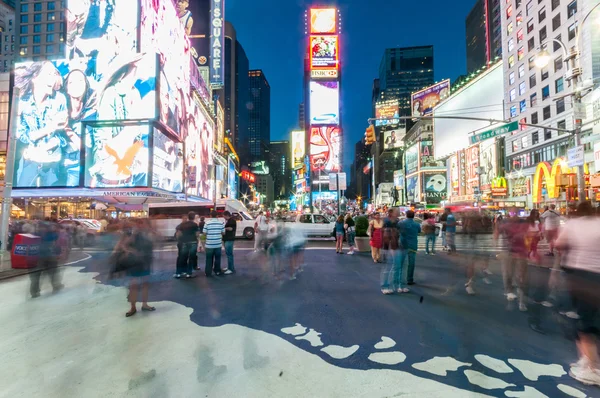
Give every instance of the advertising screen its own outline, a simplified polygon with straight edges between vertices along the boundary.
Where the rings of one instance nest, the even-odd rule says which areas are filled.
[[[391,150],[402,147],[402,141],[404,137],[404,130],[391,130],[383,132],[384,146],[384,150]]]
[[[335,34],[336,32],[337,21],[336,8],[326,8],[322,9],[310,9],[310,32],[318,34]]]
[[[441,162],[436,162],[434,157],[433,148],[433,141],[429,140],[422,140],[420,144],[420,159],[421,167],[445,167]]]
[[[183,156],[183,145],[180,143],[176,143],[154,127],[153,136],[153,154],[152,187],[172,192],[183,192]]]
[[[407,149],[405,156],[406,162],[405,169],[406,175],[414,173],[418,170],[418,152],[419,148],[416,144]]]
[[[399,105],[398,100],[389,100],[391,101],[377,102],[375,108],[376,113],[376,117],[375,126],[385,126],[398,125],[400,121],[399,116]],[[386,120],[378,120],[380,119],[388,119]]]
[[[466,175],[466,195],[472,195],[476,193],[479,189],[479,176],[478,172],[479,166],[479,145],[475,145],[466,149],[465,151],[466,163],[465,161]]]
[[[16,130],[17,148],[15,159],[15,187],[26,187],[79,186],[81,160],[82,122],[96,120],[126,120],[152,118],[156,116],[156,92],[155,88],[156,58],[154,54],[134,54],[111,65],[109,69],[102,69],[102,75],[93,74],[89,68],[90,59],[78,59],[70,61],[48,61],[15,64],[15,87],[20,89]]]
[[[395,170],[393,174],[394,186],[398,189],[404,189],[404,175],[402,170]]]
[[[433,112],[433,108],[438,104],[446,97],[450,94],[450,80],[448,79],[417,92],[411,95],[411,102],[412,116],[430,116]]]
[[[146,124],[121,126],[115,125],[108,127],[94,127],[88,126],[85,136],[85,187],[98,188],[110,187],[115,188],[148,187],[149,157],[149,133],[150,127]]]
[[[310,156],[311,170],[313,174],[327,175],[331,172],[339,172],[341,168],[340,160],[341,138],[341,133],[339,127],[312,127],[310,139]]]
[[[482,142],[480,145],[479,161],[481,169],[480,178],[480,188],[482,193],[487,193],[491,192],[491,185],[493,180],[497,174],[497,168],[496,143],[495,139],[490,139]]]
[[[454,197],[460,195],[460,183],[459,168],[459,164],[458,155],[454,154],[449,157],[448,162],[448,173],[450,181],[451,192]]]
[[[418,175],[414,175],[416,176],[408,177],[406,180],[407,187],[406,188],[407,200],[410,202],[420,202],[420,196],[419,177]]]
[[[338,36],[310,36],[310,48],[311,68],[337,68],[339,59],[338,56],[338,49],[339,45],[338,40]]]
[[[191,52],[194,63],[198,66],[208,66],[208,62],[210,54],[210,35],[211,31],[210,18],[211,0],[173,0],[178,17],[185,33],[189,38],[191,46]]]
[[[211,172],[213,163],[214,127],[210,121],[204,110],[196,99],[192,99],[189,118],[189,127],[186,131],[184,140],[185,144],[185,152],[186,162],[188,169],[187,194],[209,199],[213,198],[213,194],[212,184],[213,176]]]
[[[237,191],[238,193],[237,184],[237,175],[236,171],[235,164],[232,158],[228,158],[228,197],[233,199],[237,199]]]
[[[339,82],[320,82],[310,81],[310,124],[339,124]]]
[[[431,204],[437,204],[447,199],[447,183],[446,172],[427,172],[423,174],[423,187],[425,198],[426,203]]]
[[[225,13],[224,0],[212,0],[211,4],[210,23],[211,27],[210,32],[210,57],[209,61],[210,69],[210,83],[212,88],[219,88],[223,87],[225,81],[224,70],[225,31],[224,15]]]
[[[302,130],[297,131],[292,131],[292,166],[293,169],[300,167],[304,164],[304,158],[306,154],[305,132]]]

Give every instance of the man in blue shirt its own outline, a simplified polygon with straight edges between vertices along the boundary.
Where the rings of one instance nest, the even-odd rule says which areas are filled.
[[[445,214],[447,215],[445,224],[446,226],[446,239],[448,247],[448,254],[456,253],[455,237],[457,224],[456,219],[452,212],[450,208],[445,208]]]
[[[220,276],[224,275],[221,269],[221,249],[223,242],[223,236],[225,233],[225,228],[222,222],[218,220],[218,214],[214,209],[211,213],[211,217],[205,224],[202,233],[206,235],[206,243],[205,241],[206,254],[205,273],[208,278],[212,276],[213,266],[214,264],[214,269],[215,275]]]
[[[399,223],[400,239],[400,267],[402,267],[406,258],[408,257],[407,280],[407,285],[414,285],[414,274],[416,254],[418,247],[418,236],[421,231],[421,226],[414,221],[415,212],[410,210],[405,213],[407,218]]]

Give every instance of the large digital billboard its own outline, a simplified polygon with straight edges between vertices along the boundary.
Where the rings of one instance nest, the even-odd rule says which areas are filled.
[[[399,103],[397,99],[393,100],[377,102],[375,106],[376,117],[375,126],[393,126],[398,125],[400,121],[399,116]]]
[[[407,176],[414,173],[418,170],[418,165],[419,149],[417,143],[406,150],[405,155],[405,172]]]
[[[479,160],[481,171],[479,175],[480,181],[480,189],[482,193],[489,193],[492,189],[491,185],[493,180],[497,175],[497,164],[496,143],[495,139],[490,139],[482,142],[480,145]]]
[[[213,195],[213,189],[211,189],[211,181],[213,177],[211,173],[214,162],[213,157],[214,133],[214,127],[207,114],[196,99],[192,98],[190,105],[190,111],[189,124],[184,136],[186,164],[188,168],[186,189],[188,194],[210,199]]]
[[[292,131],[291,136],[292,134],[292,157],[292,169],[303,166],[306,153],[306,148],[305,133],[302,129],[297,131]]]
[[[339,125],[339,84],[337,81],[327,82],[322,82],[310,81],[310,124],[315,125]]]
[[[339,58],[338,51],[339,47],[338,36],[310,36],[310,56],[311,68],[324,68],[329,69],[338,67]]]
[[[154,127],[153,138],[153,154],[152,187],[172,192],[183,192],[183,144],[175,142]]]
[[[310,138],[310,156],[311,170],[313,175],[327,175],[331,172],[339,172],[341,169],[340,159],[341,139],[341,132],[339,127],[312,127]]]
[[[72,187],[79,186],[81,160],[82,122],[95,120],[110,121],[156,118],[156,54],[130,54],[101,67],[89,58],[80,58],[69,61],[43,61],[32,63],[20,63],[15,66],[15,87],[20,90],[16,130],[17,148],[15,158],[14,187]],[[92,69],[90,63],[96,65]]]
[[[208,66],[208,62],[210,55],[210,39],[211,29],[210,18],[211,0],[172,0],[175,4],[177,15],[184,30],[185,34],[189,37],[191,45],[191,51],[192,57],[196,66]]]
[[[391,150],[403,147],[403,139],[405,135],[405,130],[403,129],[401,130],[393,130],[383,131],[384,146],[383,144],[384,150]]]
[[[441,82],[414,93],[411,96],[411,102],[412,116],[430,116],[433,112],[433,108],[438,104],[446,97],[450,94],[450,80],[448,79]]]
[[[237,199],[237,191],[238,193],[237,184],[237,175],[236,171],[235,164],[231,156],[228,160],[228,197],[233,199]]]
[[[423,173],[423,190],[425,195],[425,201],[429,204],[438,204],[447,199],[447,180],[445,170],[440,172],[429,172]]]
[[[335,8],[325,8],[321,9],[317,8],[318,9],[310,9],[310,32],[314,34],[335,34],[337,25],[337,13]]]

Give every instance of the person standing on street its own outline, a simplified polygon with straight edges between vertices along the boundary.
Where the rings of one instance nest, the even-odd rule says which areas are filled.
[[[423,218],[424,220],[422,229],[426,239],[426,254],[435,255],[436,228],[435,223],[435,219],[430,213],[425,213]],[[431,244],[431,250],[429,249]]]
[[[261,211],[256,219],[255,226],[255,242],[254,251],[256,252],[260,250],[264,250],[265,241],[266,241],[268,233],[268,224],[266,216],[265,217],[262,211]]]
[[[381,249],[383,245],[383,222],[380,218],[380,215],[377,211],[374,215],[374,219],[370,223],[368,229],[371,238],[370,241],[372,256],[374,263],[381,263]]]
[[[447,251],[448,250],[447,243],[446,228],[447,228],[446,224],[448,215],[448,211],[444,211],[444,213],[440,216],[439,221],[442,225],[441,233],[442,243],[442,247],[443,251]]]
[[[346,236],[347,242],[349,246],[349,250],[348,255],[354,255],[355,243],[356,232],[355,227],[355,222],[352,217],[350,213],[346,216],[346,217],[344,226],[346,231]]]
[[[225,211],[223,215],[226,221],[225,228],[225,234],[223,238],[225,251],[227,258],[228,269],[223,273],[226,275],[234,274],[236,272],[234,264],[234,257],[233,253],[234,249],[234,244],[236,233],[237,226],[237,222],[231,215],[230,211]]]
[[[528,270],[527,266],[528,252],[525,242],[529,224],[524,220],[519,219],[516,209],[512,209],[510,213],[510,217],[502,224],[501,229],[505,236],[508,246],[508,253],[504,253],[502,260],[502,266],[505,295],[508,301],[519,300],[519,310],[523,312],[527,311],[527,307],[525,301],[527,293],[528,279]],[[514,293],[514,286],[517,285],[517,294]]]
[[[338,254],[343,254],[343,248],[344,226],[344,219],[343,215],[340,215],[337,219],[335,225],[336,250],[337,255]]]
[[[207,277],[211,277],[214,269],[215,275],[219,276],[223,275],[221,268],[221,249],[223,242],[223,236],[225,233],[225,227],[218,219],[218,214],[214,209],[211,213],[211,217],[205,224],[202,232],[206,237],[206,253],[205,274]]]
[[[382,269],[381,282],[381,291],[385,296],[395,292],[400,293],[408,292],[408,289],[402,289],[402,264],[399,257],[399,222],[397,209],[392,208],[388,212],[388,216],[384,220],[383,245],[385,264]]]
[[[553,203],[540,217],[543,222],[544,234],[549,245],[549,251],[548,256],[554,256],[554,250],[555,242],[558,236],[560,227],[561,217],[559,213],[555,211],[556,207]]]
[[[446,220],[444,224],[446,229],[445,235],[446,237],[445,241],[448,248],[448,254],[456,253],[455,237],[456,233],[456,228],[457,224],[456,219],[450,208],[445,209]]]
[[[38,233],[41,239],[39,253],[38,270],[29,274],[31,283],[30,286],[30,293],[32,298],[40,297],[40,280],[42,272],[48,275],[50,282],[55,293],[61,290],[64,286],[61,282],[61,274],[58,265],[59,257],[60,259],[61,249],[58,245],[59,236],[58,229],[58,225],[54,222],[40,222]]]
[[[414,285],[414,275],[416,255],[418,248],[418,236],[421,231],[421,226],[414,221],[415,212],[409,209],[406,213],[406,219],[399,223],[400,241],[400,251],[399,255],[400,259],[400,267],[403,267],[404,261],[407,257],[408,259],[407,278],[406,279],[407,285]],[[404,289],[404,293],[408,291],[408,289]]]
[[[179,280],[182,276],[188,279],[193,278],[193,269],[197,263],[198,234],[199,232],[198,226],[194,221],[196,216],[194,212],[189,212],[188,215],[187,220],[176,227],[176,235],[178,240],[179,254],[177,260],[176,272],[173,276]]]

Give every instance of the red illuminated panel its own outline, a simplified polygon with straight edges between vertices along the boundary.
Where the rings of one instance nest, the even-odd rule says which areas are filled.
[[[310,36],[309,42],[310,46],[309,50],[310,56],[310,61],[311,69],[319,68],[332,69],[337,69],[339,65],[339,38],[336,34],[332,36]]]
[[[336,17],[337,13],[335,8],[329,8],[325,9],[310,9],[310,33],[327,34],[336,34],[336,28],[337,24]]]
[[[338,172],[341,170],[340,160],[341,140],[341,132],[339,127],[312,127],[310,139],[310,158],[311,170],[314,174],[319,171],[323,173]]]

